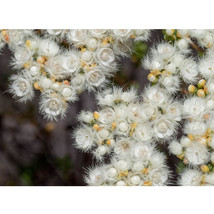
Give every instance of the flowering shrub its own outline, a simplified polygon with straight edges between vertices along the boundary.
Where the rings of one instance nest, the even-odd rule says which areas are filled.
[[[1,30],[0,39],[0,50],[7,44],[13,54],[11,65],[19,71],[9,79],[9,92],[22,103],[32,99],[36,90],[41,91],[40,110],[44,117],[50,120],[56,120],[65,116],[69,103],[77,100],[80,93],[87,90],[95,94],[97,105],[97,111],[81,111],[78,115],[79,127],[72,133],[76,148],[92,154],[97,164],[86,171],[85,180],[88,185],[128,185],[132,186],[168,185],[172,183],[173,173],[168,165],[168,157],[172,156],[179,161],[177,169],[177,185],[214,185],[214,113],[214,30],[163,30],[163,36],[164,40],[150,48],[147,56],[142,59],[142,67],[149,71],[148,78],[150,84],[141,92],[133,86],[126,89],[114,85],[112,79],[117,73],[121,57],[129,57],[132,53],[136,54],[133,43],[152,40],[150,30],[108,30],[100,29],[98,30]],[[164,146],[168,150],[162,150]]]

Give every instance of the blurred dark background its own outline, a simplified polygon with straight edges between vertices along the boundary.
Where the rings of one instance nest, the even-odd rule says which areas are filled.
[[[90,154],[84,153],[74,147],[71,136],[72,131],[76,128],[78,124],[76,118],[77,114],[82,110],[96,110],[96,105],[93,93],[84,92],[80,96],[79,101],[71,104],[67,113],[67,117],[63,120],[55,122],[50,122],[42,118],[39,112],[38,99],[39,101],[39,92],[33,101],[25,104],[17,102],[12,98],[11,94],[7,93],[8,87],[8,79],[10,75],[16,73],[9,64],[12,54],[6,46],[1,52],[0,59],[0,185],[35,185],[44,186],[49,185],[54,186],[59,185],[63,186],[70,185],[68,186],[77,185],[75,186],[85,185],[83,177],[86,168],[94,164],[95,161]],[[112,80],[114,83],[123,87],[128,87],[134,84],[141,92],[148,82],[147,77],[149,72],[144,70],[141,65],[141,60],[146,54],[149,47],[154,44],[161,41],[163,37],[161,30],[154,30],[150,39],[147,43],[137,42],[134,46],[134,52],[131,57],[122,59],[119,63],[120,68],[117,74]],[[174,164],[178,159],[168,155],[168,163],[175,174]],[[167,152],[166,145],[162,145],[160,149]]]

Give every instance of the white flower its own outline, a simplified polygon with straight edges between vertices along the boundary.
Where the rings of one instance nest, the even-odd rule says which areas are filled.
[[[138,143],[134,144],[132,149],[131,152],[132,156],[135,158],[143,160],[149,160],[153,152],[153,147],[148,144],[149,145],[146,145],[142,143]]]
[[[112,178],[116,177],[117,173],[118,173],[116,169],[117,168],[112,167],[108,169],[107,172],[107,176],[111,178]]]
[[[127,185],[125,181],[121,180],[119,180],[116,184],[116,186],[126,186]]]
[[[90,62],[91,61],[93,56],[92,52],[88,51],[86,51],[82,53],[81,56],[81,60],[85,61],[86,62]]]
[[[133,175],[132,177],[131,175],[130,181],[132,185],[139,185],[141,181],[141,179],[139,175]]]
[[[89,49],[93,51],[94,50],[97,48],[98,44],[98,40],[96,38],[92,37],[90,38],[89,38],[86,44]]]
[[[152,127],[148,125],[145,123],[146,124],[141,124],[136,127],[138,128],[136,128],[134,133],[133,136],[136,140],[143,141],[148,141],[152,139],[153,135],[153,131]]]
[[[51,87],[53,83],[51,79],[44,77],[45,78],[41,78],[40,83],[40,84],[43,89],[47,89],[51,88]]]
[[[173,122],[168,121],[170,120],[161,119],[159,120],[156,122],[155,121],[154,128],[154,132],[157,137],[163,139],[161,138],[166,138],[171,136],[172,135],[174,131],[174,127],[172,123]]]
[[[132,144],[129,140],[124,138],[125,139],[121,138],[123,139],[118,140],[115,145],[114,147],[114,151],[117,156],[122,157],[123,157],[129,154],[131,149],[131,144]]]
[[[115,37],[120,37],[118,38],[122,37],[120,38],[127,37],[130,35],[131,31],[130,29],[116,29],[112,31],[114,32],[113,33],[117,36]]]
[[[61,94],[62,92],[62,96],[66,99],[64,100],[71,101],[75,101],[77,98],[75,88],[70,86],[64,86],[62,89]]]
[[[64,72],[68,73],[72,73],[78,70],[80,62],[79,56],[78,56],[76,52],[70,52],[66,53],[64,57],[63,57],[61,62],[61,66]]]
[[[103,48],[99,49],[97,53],[97,57],[100,63],[104,66],[110,66],[110,65],[115,59],[114,53],[112,49],[108,48]]]
[[[67,35],[67,38],[73,42],[74,42],[76,43],[85,41],[88,35],[88,31],[87,30],[83,30],[77,29],[79,30],[70,30]]]
[[[86,127],[79,129],[75,132],[75,134],[76,146],[81,149],[85,150],[89,150],[93,145],[94,141],[93,136],[93,132],[92,134],[91,130]]]
[[[152,87],[147,90],[146,91],[144,95],[144,98],[147,103],[153,103],[157,105],[159,105],[163,103],[166,99],[166,96],[164,92],[160,88],[153,86],[155,87]]]
[[[194,142],[189,146],[187,147],[185,153],[185,157],[188,159],[189,163],[196,165],[202,164],[206,164],[208,161],[210,157],[210,155],[206,145],[203,145],[196,142]]]
[[[169,144],[169,148],[170,152],[176,155],[180,155],[182,152],[182,145],[176,141],[175,140],[173,141]]]
[[[206,174],[205,178],[205,182],[209,184],[210,185],[214,185],[214,173],[208,173],[210,174]]]
[[[185,127],[185,133],[194,135],[198,136],[202,136],[205,132],[207,127],[205,123],[197,121],[196,122],[192,122],[187,124]]]
[[[183,109],[184,114],[191,117],[197,117],[201,115],[205,110],[206,105],[204,99],[197,97],[194,97],[190,98],[186,100],[185,100],[184,104]]]
[[[106,29],[93,29],[89,30],[92,35],[98,38],[99,38],[105,35],[106,33]]]
[[[183,63],[180,67],[180,73],[184,81],[189,82],[195,82],[197,79],[198,71],[196,62],[191,59],[185,59],[185,61]]]
[[[152,169],[149,173],[149,179],[151,180],[153,185],[156,186],[161,186],[165,185],[168,179],[168,171],[164,169],[160,170],[161,169]]]
[[[214,76],[214,63],[213,56],[211,56],[211,57],[200,60],[198,68],[199,68],[199,71],[202,76],[208,79]]]
[[[15,96],[19,98],[19,101],[24,102],[32,98],[34,94],[32,87],[32,86],[31,82],[27,79],[26,79],[20,75],[13,75],[10,79],[10,80],[12,83],[10,86],[10,93],[14,94]]]
[[[101,85],[105,80],[105,76],[103,72],[101,70],[95,69],[96,70],[92,70],[88,72],[87,73],[86,79],[89,85],[97,87]]]
[[[181,186],[196,186],[200,185],[202,177],[202,173],[197,170],[193,169],[187,169],[184,173],[183,172],[180,180],[179,183]]]
[[[42,56],[51,56],[49,57],[53,56],[52,57],[58,54],[60,49],[59,49],[58,45],[54,42],[48,39],[44,40],[40,40],[39,44],[39,48],[38,53]]]
[[[168,106],[166,110],[167,114],[172,120],[179,121],[182,119],[182,114],[181,116],[182,111],[181,106],[178,102],[173,102],[172,104]]]
[[[99,121],[104,124],[108,124],[113,122],[116,118],[116,116],[114,110],[110,108],[104,108],[106,109],[102,109],[99,113]]]
[[[104,171],[102,167],[98,167],[94,169],[89,171],[89,174],[87,178],[85,179],[88,184],[94,186],[100,185],[104,183],[105,179],[103,171],[104,173]]]
[[[44,95],[40,103],[40,109],[45,118],[47,118],[51,120],[56,120],[57,116],[61,115],[61,117],[64,117],[65,112],[66,108],[66,103],[62,103],[64,102],[58,98],[54,97],[51,97]]]
[[[207,83],[206,85],[207,85],[208,92],[212,94],[214,94],[214,81],[213,83],[214,79],[214,78],[210,78]]]

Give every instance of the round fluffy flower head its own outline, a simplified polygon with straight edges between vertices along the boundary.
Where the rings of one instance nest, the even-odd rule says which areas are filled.
[[[40,104],[40,110],[44,117],[50,120],[57,120],[57,117],[60,116],[63,118],[65,115],[66,109],[67,107],[67,103],[63,101],[63,99],[55,94],[51,95],[52,94],[44,94],[41,99]]]
[[[31,82],[28,78],[21,74],[17,75],[15,75],[11,76],[10,80],[11,82],[9,92],[13,94],[15,97],[19,99],[19,101],[24,102],[28,100],[32,99],[32,98],[34,94],[32,87],[32,83]]]
[[[117,156],[111,159],[110,164],[103,164],[102,166],[96,167],[93,169],[88,170],[86,178],[86,182],[90,185],[96,185],[96,183],[92,181],[95,175],[103,176],[98,180],[103,182],[99,182],[99,185],[122,186],[161,186],[165,185],[169,182],[169,178],[170,174],[164,162],[166,158],[151,145],[144,145],[144,143],[138,142],[133,150],[130,151],[130,156],[133,158],[127,158],[125,159]],[[158,162],[158,164],[155,163]]]

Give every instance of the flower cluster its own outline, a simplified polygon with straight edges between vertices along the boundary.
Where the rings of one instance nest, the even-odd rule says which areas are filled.
[[[143,62],[145,68],[151,71],[148,76],[148,80],[154,84],[156,84],[163,88],[166,92],[171,94],[176,92],[181,89],[181,80],[185,82],[190,83],[197,81],[197,77],[199,72],[198,70],[197,63],[192,57],[188,57],[186,53],[181,51],[174,45],[165,42],[165,43],[158,44],[155,48],[152,48],[149,54]]]
[[[173,100],[160,88],[156,86],[146,88],[140,99],[135,89],[124,91],[120,88],[107,89],[103,91],[96,96],[100,109],[94,112],[81,112],[79,118],[81,125],[74,134],[76,147],[85,151],[90,151],[97,159],[102,161],[106,157],[111,156],[113,157],[110,164],[97,167],[95,169],[89,170],[89,174],[86,180],[88,184],[93,185],[103,184],[104,185],[164,185],[168,180],[168,172],[164,163],[164,160],[154,147],[155,141],[164,142],[171,138],[175,132],[181,118],[181,111],[179,103]],[[122,169],[118,168],[117,163],[127,161],[127,169]],[[108,176],[108,172],[115,172],[111,180]],[[153,156],[155,161],[159,162],[159,166],[153,164]],[[139,171],[134,167],[139,166]]]
[[[69,102],[75,102],[78,98],[78,94],[85,90],[94,90],[98,87],[102,88],[117,69],[117,59],[131,51],[132,42],[138,40],[148,40],[150,30],[106,30],[44,30],[39,32],[31,30],[1,30],[1,44],[6,43],[12,51],[14,55],[11,63],[15,68],[19,70],[18,74],[11,77],[11,83],[10,92],[21,101],[26,101],[32,99],[34,94],[34,89],[41,91],[40,109],[44,117],[53,120],[59,116],[63,117],[66,111]]]
[[[214,74],[212,70],[212,52],[210,48],[204,57],[199,61],[198,66],[201,79],[198,82],[196,86],[190,84],[188,87],[189,96],[185,100],[182,108],[184,117],[187,121],[184,128],[184,135],[180,140],[180,142],[176,141],[171,142],[169,146],[170,151],[182,160],[183,160],[184,164],[188,164],[190,167],[194,167],[194,169],[188,169],[183,173],[181,177],[180,184],[187,185],[203,185],[207,184],[212,185],[214,184],[213,180],[214,164],[214,140],[213,136],[214,130],[214,89],[214,84],[213,77],[214,79]]]
[[[77,129],[74,135],[77,147],[85,151],[90,150],[98,159],[102,160],[104,156],[112,152],[118,156],[124,158],[129,155],[130,151],[135,143],[136,142],[145,142],[145,143],[157,141],[163,142],[171,138],[175,132],[181,117],[181,111],[179,103],[175,101],[174,102],[165,94],[163,90],[157,87],[148,87],[142,95],[144,102],[139,100],[136,90],[132,89],[128,91],[124,91],[120,88],[107,89],[97,95],[97,100],[100,107],[100,111],[90,112],[81,112],[79,116],[79,120],[82,124],[80,128]]]
[[[212,48],[213,50],[214,38],[214,30],[197,30],[189,29],[191,30],[185,29],[176,29],[178,30],[172,29],[168,29],[165,31],[167,40],[174,42],[177,47],[183,52],[190,52],[189,46],[192,45],[194,46],[194,44],[193,40],[197,40],[197,42],[201,47],[206,48]]]
[[[166,166],[165,161],[165,156],[161,153],[156,150],[151,144],[146,144],[142,142],[135,142],[129,154],[130,158],[123,158],[115,157],[111,159],[110,164],[104,164],[100,166],[90,169],[86,178],[86,182],[90,185],[95,185],[128,186],[162,186],[167,184],[170,174]]]

